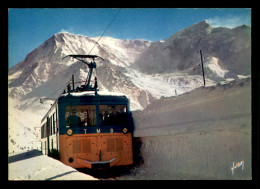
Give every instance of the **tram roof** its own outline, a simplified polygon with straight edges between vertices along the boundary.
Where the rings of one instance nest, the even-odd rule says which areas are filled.
[[[86,96],[95,96],[95,93],[92,91],[84,91],[82,92],[75,92],[63,94],[62,93],[61,97],[71,96],[75,97],[79,96],[77,97]],[[102,91],[98,92],[98,95],[103,96],[125,96],[125,94],[118,92],[111,92]]]

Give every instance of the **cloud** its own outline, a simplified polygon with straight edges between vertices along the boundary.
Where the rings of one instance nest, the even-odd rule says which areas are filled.
[[[75,28],[71,26],[65,29],[63,27],[59,32],[59,33],[63,32],[61,33],[70,33],[75,34]]]
[[[66,30],[65,29],[61,29],[58,33],[71,33]]]
[[[233,28],[244,24],[250,26],[251,28],[251,16],[231,16],[223,17],[217,16],[212,18],[206,19],[207,20],[205,21],[213,27],[222,27]]]

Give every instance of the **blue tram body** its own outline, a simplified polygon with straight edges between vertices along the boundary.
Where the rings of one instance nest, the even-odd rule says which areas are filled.
[[[131,117],[130,118],[129,104],[129,100],[124,96],[101,95],[89,95],[87,94],[78,96],[71,93],[72,94],[68,94],[61,96],[58,100],[58,105],[59,111],[60,125],[66,125],[65,117],[66,111],[66,107],[81,106],[87,105],[91,105],[95,106],[96,111],[95,112],[96,124],[87,127],[82,125],[80,127],[79,125],[74,127],[73,129],[73,133],[76,134],[81,134],[86,133],[84,134],[97,133],[111,133],[111,132],[113,128],[113,133],[122,133],[123,128],[126,128],[128,132],[132,132]],[[125,112],[124,112],[126,119],[124,124],[121,124],[117,122],[109,124],[102,124],[101,121],[102,121],[101,117],[100,106],[104,105],[111,106],[111,107],[121,105],[121,106],[125,106]],[[67,132],[67,128],[65,127],[60,127],[60,135],[68,133]],[[88,128],[85,131],[84,128]]]

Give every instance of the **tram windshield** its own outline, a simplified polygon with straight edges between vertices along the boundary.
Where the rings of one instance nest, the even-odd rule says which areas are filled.
[[[100,105],[99,108],[99,116],[100,124],[101,126],[114,125],[127,125],[127,118],[126,109],[126,105]]]
[[[65,114],[66,126],[74,127],[77,126],[96,126],[96,106],[94,105],[82,105],[78,106],[67,106],[65,109]]]

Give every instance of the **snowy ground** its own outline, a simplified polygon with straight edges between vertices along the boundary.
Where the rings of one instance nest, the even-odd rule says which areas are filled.
[[[8,174],[8,179],[11,180],[98,180],[93,177],[79,172],[75,169],[71,167],[65,165],[59,161],[44,155],[40,152],[36,150],[25,152],[15,153],[10,156],[9,155]]]

